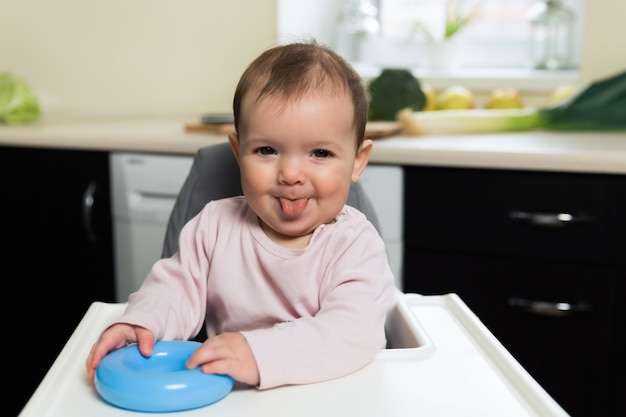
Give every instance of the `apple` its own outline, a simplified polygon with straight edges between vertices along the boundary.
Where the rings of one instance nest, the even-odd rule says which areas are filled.
[[[523,101],[520,93],[517,89],[513,88],[498,88],[493,90],[488,98],[487,102],[485,106],[488,109],[515,109],[524,107]]]
[[[575,94],[576,94],[577,90],[576,86],[570,85],[562,85],[564,86],[557,87],[551,94],[549,98],[549,104],[555,104],[560,102],[570,97]]]
[[[468,88],[458,85],[447,87],[442,91],[437,98],[438,107],[437,108],[441,110],[453,110],[474,109],[474,95]]]
[[[422,82],[421,87],[423,92],[426,98],[426,103],[422,111],[432,111],[437,109],[437,97],[436,92],[432,86]]]

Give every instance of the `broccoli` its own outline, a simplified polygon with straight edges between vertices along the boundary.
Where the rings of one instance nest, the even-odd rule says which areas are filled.
[[[415,111],[421,111],[424,107],[426,103],[426,97],[417,78],[414,77],[411,72],[405,69],[383,69],[380,75],[369,83],[370,105],[369,109],[368,120],[373,121],[395,121],[397,112],[405,108],[410,108]]]

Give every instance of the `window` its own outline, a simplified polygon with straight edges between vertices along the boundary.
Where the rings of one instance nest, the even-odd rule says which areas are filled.
[[[464,84],[491,89],[494,80],[507,80],[530,90],[549,90],[559,85],[576,82],[578,73],[575,68],[568,71],[536,71],[532,69],[530,57],[530,25],[527,19],[528,11],[540,0],[362,0],[360,5],[366,4],[373,8],[378,25],[378,31],[360,37],[358,51],[353,44],[347,50],[341,42],[342,30],[346,14],[357,0],[279,0],[279,36],[282,41],[311,36],[331,46],[347,57],[366,78],[377,74],[382,67],[409,67],[420,77],[430,79],[435,86],[448,83],[450,78],[460,78],[469,79]],[[418,22],[434,34],[441,35],[447,1],[457,4],[461,11],[468,12],[478,7],[476,16],[455,38],[454,65],[450,68],[431,68],[426,64],[433,61],[424,57],[426,47],[420,34],[414,29]],[[577,19],[574,29],[574,65],[579,65],[584,0],[563,0],[563,4],[574,11]]]
[[[535,0],[371,0],[378,10],[380,23],[380,38],[401,41],[408,38],[426,40],[424,34],[415,28],[423,28],[438,40],[443,38],[446,7],[457,10],[460,16],[473,16],[470,22],[451,38],[460,45],[455,49],[457,56],[455,64],[467,68],[531,68],[530,46],[531,28],[528,18],[529,13],[539,1]],[[574,33],[580,33],[582,12],[582,0],[563,0],[563,5],[570,8],[577,18]],[[580,41],[579,37],[574,42],[574,56],[578,56]],[[577,58],[572,67],[579,65]]]
[[[467,38],[489,39],[495,35],[502,36],[506,39],[520,39],[529,35],[529,28],[525,16],[537,0],[378,0],[375,4],[379,4],[378,8],[381,24],[381,32],[383,36],[400,37],[411,35],[411,26],[416,22],[421,22],[432,32],[441,37],[444,27],[446,5],[458,10],[460,16],[474,16],[471,22],[459,32],[459,36]]]

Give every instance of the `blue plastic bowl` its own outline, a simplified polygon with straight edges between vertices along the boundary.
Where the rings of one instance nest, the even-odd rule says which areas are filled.
[[[200,346],[200,342],[184,341],[161,341],[155,343],[153,355],[148,358],[141,355],[136,344],[112,352],[103,359],[97,368],[94,381],[97,392],[107,402],[118,407],[134,411],[151,412],[170,412],[187,410],[202,407],[218,401],[223,398],[232,390],[235,381],[229,375],[205,374],[199,368],[191,370],[185,369],[185,363],[194,351]]]

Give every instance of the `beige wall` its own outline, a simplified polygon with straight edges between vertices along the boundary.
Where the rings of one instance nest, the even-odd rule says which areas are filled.
[[[277,0],[0,0],[0,71],[7,71],[26,79],[43,98],[43,104],[51,110],[47,113],[77,115],[197,115],[201,113],[230,111],[233,92],[237,81],[246,65],[263,50],[277,42]]]
[[[581,80],[586,83],[622,72],[626,69],[626,26],[624,22],[626,18],[626,0],[585,0],[585,13],[583,35],[581,75]]]

